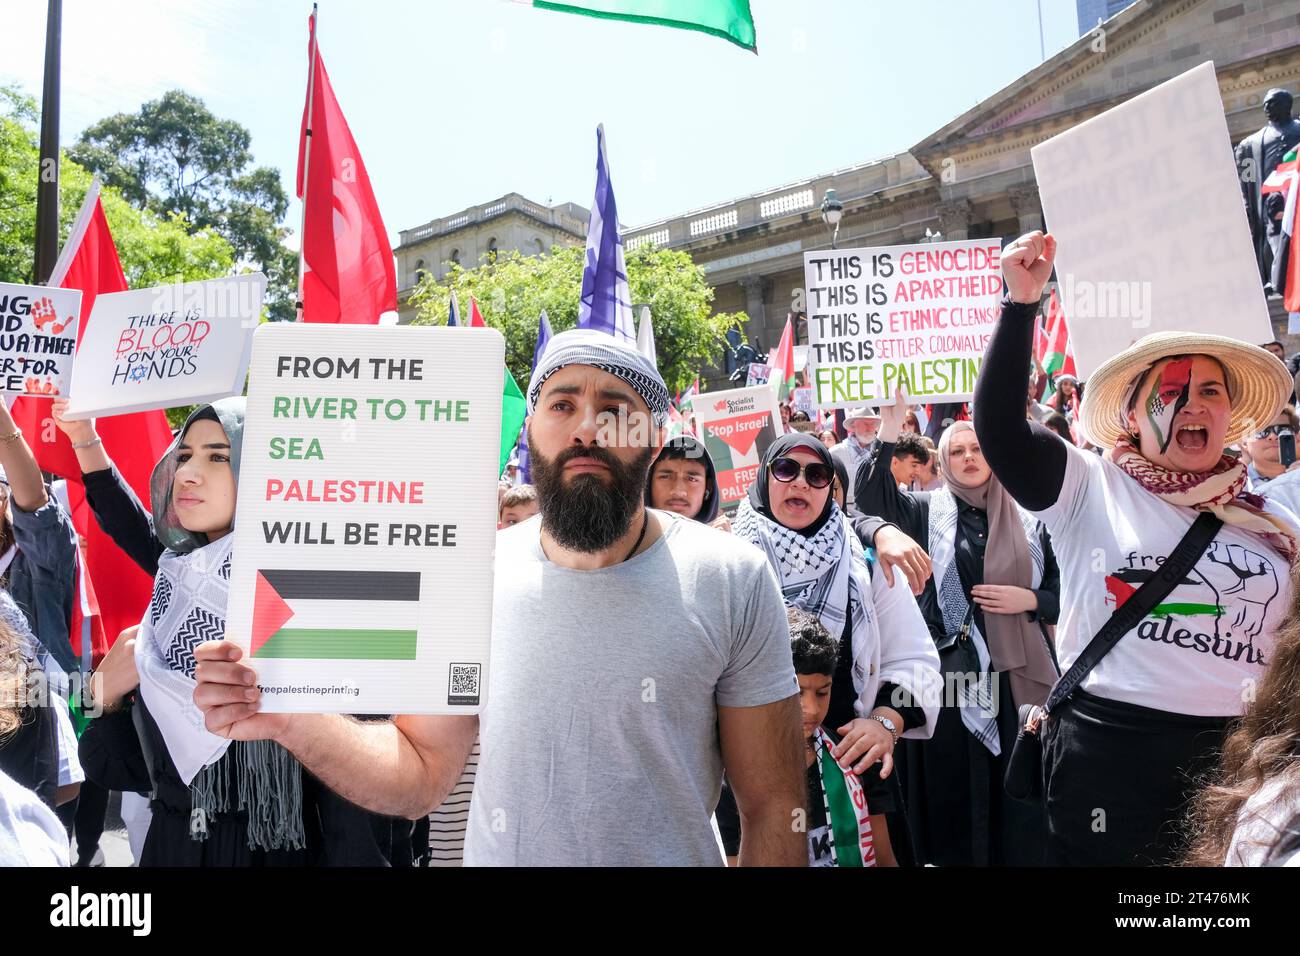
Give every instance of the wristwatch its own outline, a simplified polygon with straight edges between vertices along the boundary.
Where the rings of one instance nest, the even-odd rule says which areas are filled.
[[[876,721],[882,725],[891,735],[893,739],[893,743],[896,745],[898,740],[899,732],[894,722],[888,717],[881,715],[871,714],[868,719]]]

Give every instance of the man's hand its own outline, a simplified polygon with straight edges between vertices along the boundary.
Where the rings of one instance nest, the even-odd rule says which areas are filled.
[[[908,411],[908,406],[905,402],[901,388],[895,392],[895,404],[891,406],[882,405],[879,409],[881,423],[877,436],[881,442],[890,443],[895,442],[901,433]]]
[[[894,736],[878,721],[860,717],[837,729],[842,739],[832,750],[832,755],[843,769],[860,775],[876,762],[881,762],[880,778],[885,780],[893,770]],[[899,719],[894,719],[895,726],[900,726]]]
[[[1037,610],[1038,602],[1036,593],[1030,589],[1014,586],[985,584],[972,587],[970,596],[985,613],[1008,614],[1026,613]]]
[[[292,715],[259,713],[261,693],[256,684],[256,673],[251,667],[240,662],[244,651],[230,640],[201,643],[195,650],[196,667],[194,674],[197,685],[193,695],[195,704],[204,714],[206,727],[211,733],[234,740],[278,740],[288,728]]]
[[[1043,290],[1051,275],[1057,247],[1055,237],[1035,230],[1022,236],[1002,251],[1001,261],[1003,274],[1012,301],[1024,304],[1037,304],[1041,301]]]
[[[885,526],[876,533],[873,542],[878,564],[886,575],[886,582],[892,588],[894,584],[894,568],[906,576],[910,590],[915,595],[921,594],[931,574],[931,561],[924,548],[897,527]]]
[[[724,532],[730,533],[732,529],[731,521],[729,517],[723,514],[715,518],[708,526]]]

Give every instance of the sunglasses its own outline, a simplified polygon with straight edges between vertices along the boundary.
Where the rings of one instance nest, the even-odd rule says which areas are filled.
[[[778,481],[784,483],[792,482],[802,474],[807,484],[812,488],[819,489],[827,487],[835,476],[833,468],[821,462],[815,462],[804,465],[792,458],[781,457],[774,460],[769,466],[769,473]]]
[[[1263,429],[1256,433],[1255,439],[1260,440],[1264,439],[1271,435],[1281,436],[1285,434],[1290,434],[1292,430],[1289,425],[1281,424],[1274,424]]]

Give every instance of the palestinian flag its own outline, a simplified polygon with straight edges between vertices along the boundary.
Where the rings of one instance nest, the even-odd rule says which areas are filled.
[[[476,328],[486,327],[486,323],[483,319],[478,307],[475,297],[471,296],[471,314],[469,323],[469,327]]]
[[[1068,326],[1055,289],[1053,288],[1049,301],[1046,323],[1047,328],[1046,337],[1047,342],[1044,356],[1041,363],[1048,377],[1048,386],[1044,396],[1045,402],[1055,390],[1055,381],[1059,374],[1077,375],[1074,359],[1070,346]]]
[[[417,572],[297,569],[262,569],[256,575],[250,657],[268,659],[415,660],[416,652],[421,573]]]
[[[756,54],[756,32],[748,0],[571,0],[567,2],[551,2],[547,0],[531,0],[532,7],[602,18],[661,25],[704,32],[727,40]]]
[[[1300,180],[1296,149],[1286,154],[1283,161],[1270,175],[1261,186],[1261,193],[1285,192],[1286,198],[1280,232],[1280,240],[1272,267],[1271,282],[1275,291],[1283,295],[1284,305],[1288,312],[1300,311],[1300,262],[1294,254],[1292,238],[1295,228],[1297,196],[1300,191],[1296,187]]]
[[[797,382],[797,374],[794,367],[793,328],[791,318],[788,314],[779,345],[774,356],[769,362],[770,369],[768,381],[776,391],[778,402],[788,401]]]
[[[505,366],[504,373],[501,438],[498,476],[503,475],[511,453],[518,441],[526,416],[526,401],[509,368]]]

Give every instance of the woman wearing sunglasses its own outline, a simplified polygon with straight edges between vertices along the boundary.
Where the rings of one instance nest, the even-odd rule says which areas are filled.
[[[830,493],[835,473],[829,451],[816,437],[793,433],[779,438],[769,446],[747,499],[740,503],[733,526],[734,533],[762,548],[777,575],[786,604],[816,615],[840,644],[825,725],[841,736],[831,753],[841,766],[863,776],[878,762],[880,770],[863,779],[872,816],[901,809],[890,800],[897,783],[883,784],[893,771],[893,754],[899,737],[925,739],[932,733],[939,710],[939,658],[909,588],[889,585],[887,571],[872,574],[857,535]],[[878,858],[887,865],[891,850],[877,843]]]
[[[1041,865],[1046,828],[1041,803],[1014,800],[1003,792],[1005,766],[1018,730],[1016,718],[1020,703],[1042,703],[1058,674],[1044,624],[1055,624],[1059,608],[1059,574],[1046,528],[1016,505],[989,469],[971,422],[954,422],[940,438],[937,456],[942,485],[934,492],[901,492],[889,466],[907,409],[900,394],[896,406],[882,407],[879,456],[859,472],[856,499],[867,513],[880,515],[926,546],[934,571],[917,600],[938,652],[949,686],[968,690],[947,697],[930,740],[906,743],[898,757],[900,780],[909,808],[909,819],[923,863],[944,866]]]

